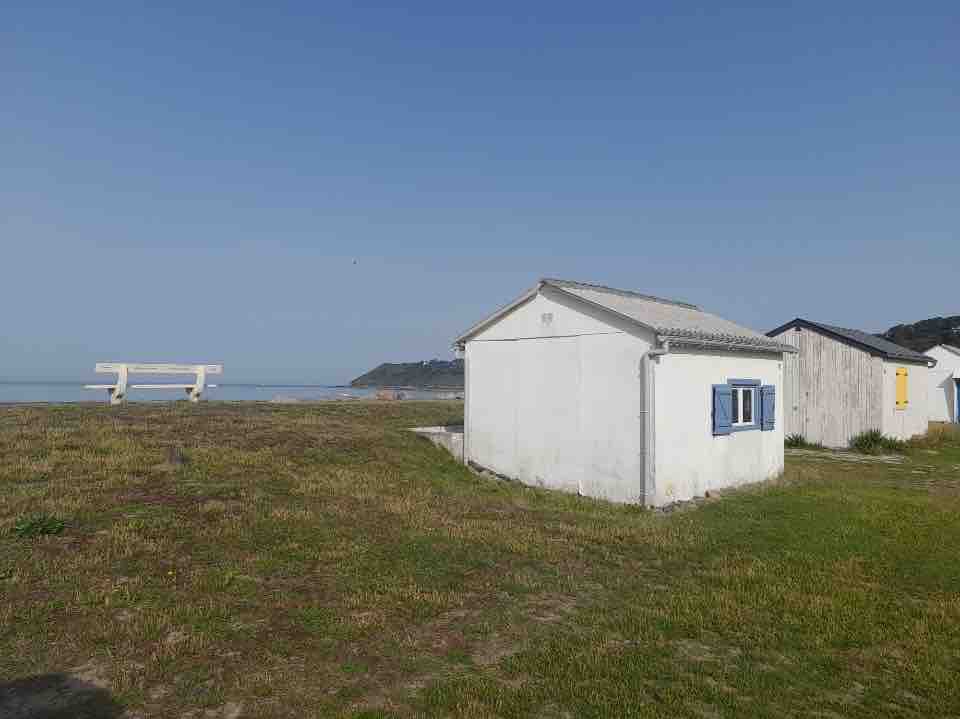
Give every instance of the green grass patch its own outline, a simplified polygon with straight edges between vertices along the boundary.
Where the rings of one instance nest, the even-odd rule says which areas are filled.
[[[960,714],[956,678],[960,669],[960,446],[949,428],[909,442],[901,464],[824,462],[791,455],[782,479],[680,512],[651,512],[478,477],[405,428],[458,422],[461,403],[373,402],[286,406],[219,403],[0,409],[0,657],[0,684],[37,675],[80,673],[97,679],[133,716],[152,717],[220,715],[287,717],[606,717],[947,716]],[[70,518],[70,530],[16,542],[15,525],[40,511],[50,518]]]
[[[56,535],[61,533],[65,527],[65,522],[60,518],[47,514],[35,514],[17,520],[14,524],[12,530],[13,534],[21,538],[33,538],[45,535]]]

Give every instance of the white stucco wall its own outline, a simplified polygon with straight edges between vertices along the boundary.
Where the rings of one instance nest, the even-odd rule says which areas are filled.
[[[510,340],[473,340],[466,344],[467,377],[466,454],[470,462],[531,485],[547,487],[620,502],[641,502],[642,478],[641,386],[637,362],[650,343],[624,332],[609,333]]]
[[[882,430],[885,435],[903,440],[927,432],[929,405],[928,399],[929,383],[929,369],[923,365],[905,363],[892,360],[883,360],[883,389]],[[907,392],[908,404],[906,408],[896,408],[896,370],[901,367],[908,369],[908,388]]]
[[[938,361],[935,368],[928,370],[928,417],[929,421],[950,422],[958,422],[957,403],[957,381],[960,376],[960,349],[954,351],[938,346],[924,353]]]
[[[467,392],[465,415],[466,453],[468,461],[531,485],[548,487],[621,502],[640,502],[642,478],[641,384],[638,361],[654,340],[653,335],[606,312],[585,305],[547,287],[542,292],[472,338],[465,349]]]
[[[656,371],[656,446],[654,488],[654,504],[664,504],[704,495],[706,491],[770,479],[780,474],[784,469],[783,374],[782,356],[772,355],[724,354],[692,351],[674,350],[658,360]],[[725,436],[714,436],[712,430],[712,385],[726,383],[731,379],[752,379],[777,388],[775,429],[769,431],[753,430],[736,432]]]

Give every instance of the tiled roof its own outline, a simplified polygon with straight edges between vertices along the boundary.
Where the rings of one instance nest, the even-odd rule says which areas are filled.
[[[793,348],[769,337],[707,312],[692,304],[665,299],[635,292],[580,282],[544,278],[535,288],[457,338],[456,344],[461,344],[474,334],[492,323],[546,286],[607,310],[654,332],[662,338],[682,344],[699,344],[743,350],[753,350],[769,352],[795,352]]]

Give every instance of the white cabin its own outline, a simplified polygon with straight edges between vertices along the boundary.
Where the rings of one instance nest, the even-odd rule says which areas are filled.
[[[886,436],[902,439],[925,433],[928,426],[928,368],[935,363],[931,358],[868,333],[797,318],[769,332],[769,336],[799,350],[786,359],[784,380],[785,434],[800,435],[807,441],[835,448],[846,448],[852,438],[865,431],[879,430]]]
[[[608,500],[658,506],[702,496],[711,490],[770,479],[782,473],[784,458],[781,395],[783,354],[794,350],[769,338],[687,304],[590,284],[546,279],[457,338],[454,345],[464,353],[466,390],[464,459],[471,464],[530,485],[559,489]]]
[[[945,345],[938,345],[924,353],[937,362],[936,367],[929,371],[929,393],[928,397],[929,409],[929,421],[960,423],[960,347]]]

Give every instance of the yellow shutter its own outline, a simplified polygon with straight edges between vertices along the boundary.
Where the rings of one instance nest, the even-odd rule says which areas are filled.
[[[901,409],[907,408],[908,403],[908,369],[901,367],[896,370],[896,408]]]

